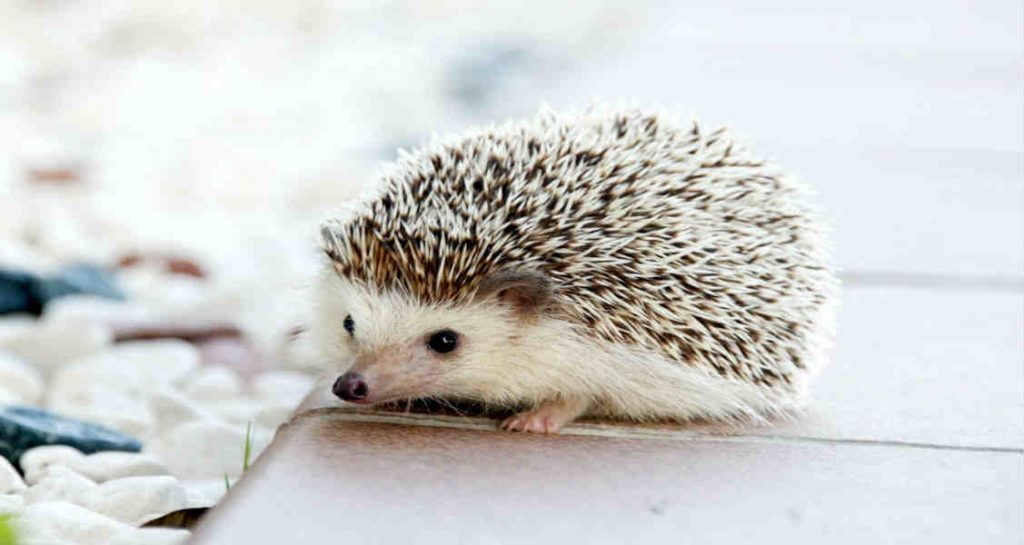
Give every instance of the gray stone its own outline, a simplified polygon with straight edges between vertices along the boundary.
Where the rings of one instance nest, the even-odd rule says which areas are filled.
[[[75,419],[64,417],[39,408],[19,406],[9,406],[0,409],[0,455],[16,464],[21,456],[26,450],[42,445],[67,445],[75,448],[84,453],[90,453],[109,450],[139,452],[142,445],[137,439],[101,426]]]

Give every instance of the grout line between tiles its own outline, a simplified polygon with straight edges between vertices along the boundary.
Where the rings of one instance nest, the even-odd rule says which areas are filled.
[[[901,287],[938,288],[964,290],[980,290],[1019,293],[1024,292],[1024,278],[1011,276],[959,276],[942,274],[912,273],[889,271],[868,272],[862,271],[846,271],[839,274],[843,285],[858,287]]]
[[[561,435],[643,440],[701,441],[713,441],[747,443],[805,443],[868,446],[999,453],[1024,454],[1024,449],[1009,447],[967,446],[948,445],[922,442],[865,439],[844,439],[802,436],[792,436],[757,434],[731,435],[706,433],[684,430],[659,429],[587,423],[576,423],[560,430]],[[327,417],[344,421],[445,428],[497,432],[495,420],[479,417],[462,417],[413,413],[385,413],[354,411],[343,411],[327,408],[318,408],[294,415],[293,420],[309,417]]]

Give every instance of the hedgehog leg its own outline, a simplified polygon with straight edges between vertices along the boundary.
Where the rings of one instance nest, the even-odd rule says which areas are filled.
[[[560,399],[542,403],[533,409],[519,413],[504,420],[500,425],[501,429],[516,432],[555,433],[565,425],[584,413],[589,405],[588,401],[577,399],[566,400]]]

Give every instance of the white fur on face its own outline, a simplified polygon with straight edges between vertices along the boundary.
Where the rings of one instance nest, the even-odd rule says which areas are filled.
[[[324,362],[325,372],[340,374],[350,370],[358,372],[366,378],[374,402],[416,397],[439,396],[481,397],[481,385],[501,379],[493,375],[507,363],[507,356],[528,328],[509,309],[497,304],[475,304],[458,307],[420,304],[404,294],[382,292],[345,280],[330,272],[322,276],[317,303],[317,312],[311,334]],[[459,335],[459,346],[451,353],[439,354],[429,348],[426,343],[434,333],[447,329]],[[343,321],[349,315],[356,326],[351,334],[344,329]]]
[[[341,278],[329,269],[322,277],[317,298],[317,314],[310,332],[323,358],[325,372],[336,376],[349,370],[357,370],[367,379],[372,403],[423,397],[453,397],[471,399],[498,406],[533,405],[557,398],[586,400],[591,412],[634,419],[755,418],[768,413],[784,413],[800,405],[794,391],[770,391],[699,368],[673,362],[658,352],[595,340],[570,323],[543,316],[523,322],[509,309],[491,301],[455,307],[422,305],[401,294],[381,293]],[[426,346],[427,339],[440,329],[451,329],[460,335],[460,346],[450,354],[436,354]],[[344,328],[343,320],[350,315],[356,326],[351,336]]]

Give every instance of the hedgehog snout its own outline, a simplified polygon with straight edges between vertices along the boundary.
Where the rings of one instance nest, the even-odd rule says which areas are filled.
[[[364,402],[369,394],[369,388],[367,383],[361,374],[356,372],[346,372],[337,379],[333,385],[332,390],[335,395],[343,400],[356,403]]]

